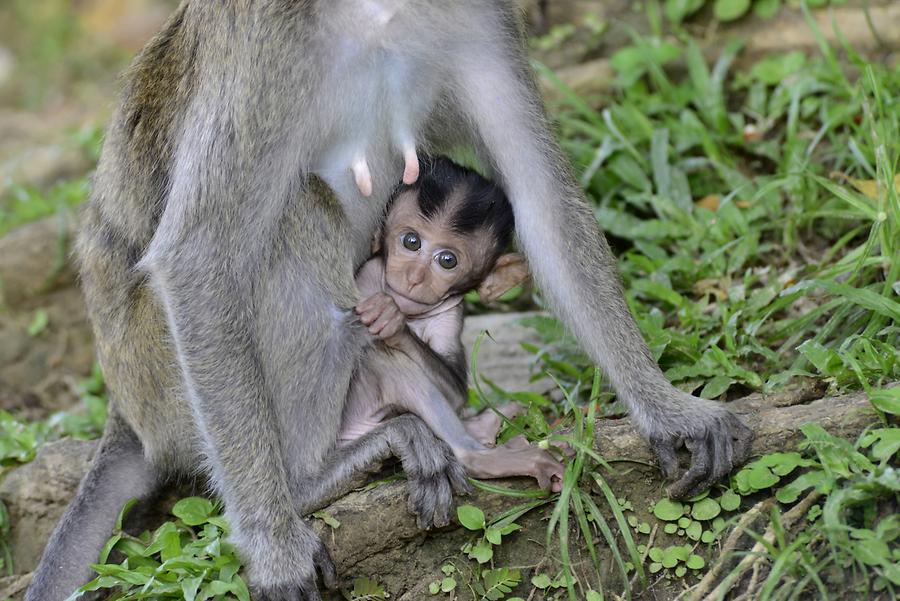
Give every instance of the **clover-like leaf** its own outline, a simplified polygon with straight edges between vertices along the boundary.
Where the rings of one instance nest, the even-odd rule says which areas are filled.
[[[691,514],[694,519],[701,520],[710,520],[718,516],[721,512],[721,508],[718,502],[715,499],[707,498],[694,504],[691,511]]]
[[[469,530],[476,531],[483,530],[485,523],[485,516],[481,509],[471,505],[462,505],[457,508],[457,515],[460,522],[463,526]]]
[[[684,505],[680,502],[668,499],[662,499],[655,504],[653,510],[654,515],[659,519],[665,521],[675,521],[682,517],[684,513]]]

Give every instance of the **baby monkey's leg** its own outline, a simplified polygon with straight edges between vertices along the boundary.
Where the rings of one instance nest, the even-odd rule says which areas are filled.
[[[550,488],[556,491],[560,490],[564,469],[563,465],[547,452],[537,447],[517,445],[489,448],[476,439],[466,428],[451,404],[444,395],[439,387],[430,379],[428,372],[403,356],[394,355],[391,362],[382,363],[379,367],[383,393],[387,399],[420,417],[440,439],[447,443],[471,476],[479,478],[495,478],[517,476],[533,476],[542,488]]]
[[[482,444],[489,447],[494,447],[500,427],[504,422],[524,412],[524,407],[514,402],[509,402],[495,409],[489,408],[463,421],[464,426],[470,435]]]

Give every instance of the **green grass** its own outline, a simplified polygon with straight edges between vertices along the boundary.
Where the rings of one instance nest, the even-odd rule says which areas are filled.
[[[820,58],[772,57],[743,73],[729,73],[738,46],[727,48],[715,64],[707,65],[690,38],[661,54],[657,40],[636,38],[629,60],[618,61],[619,79],[629,83],[605,99],[605,107],[596,110],[558,83],[567,99],[553,110],[564,146],[577,168],[598,219],[618,251],[629,303],[645,336],[671,381],[709,397],[782,387],[796,376],[822,377],[839,387],[874,385],[900,378],[898,276],[900,272],[900,203],[895,179],[900,149],[900,73],[849,55],[856,77],[850,78],[829,49]],[[541,329],[578,375],[588,363],[555,337],[553,327],[545,323]],[[677,80],[669,76],[665,62],[683,60],[688,76]]]

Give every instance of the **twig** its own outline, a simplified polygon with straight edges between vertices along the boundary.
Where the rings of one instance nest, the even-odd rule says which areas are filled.
[[[745,532],[756,519],[769,512],[775,501],[774,498],[768,498],[756,504],[742,516],[738,523],[726,539],[719,554],[720,558],[709,570],[695,587],[688,601],[698,601],[706,595],[713,586],[730,559],[729,555],[736,550],[739,543]]]
[[[734,583],[738,582],[748,570],[761,562],[767,561],[766,546],[763,542],[757,542],[748,554],[741,561],[736,568],[710,594],[705,597],[703,601],[713,601],[724,597],[724,594],[730,590]],[[782,524],[785,531],[789,530],[807,513],[810,508],[822,495],[814,489],[799,503],[785,513],[782,519]],[[774,530],[770,523],[763,536],[763,540],[770,545],[774,544],[776,537]]]

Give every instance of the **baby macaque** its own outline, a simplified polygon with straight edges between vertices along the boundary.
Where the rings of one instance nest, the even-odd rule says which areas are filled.
[[[560,489],[564,467],[548,452],[529,444],[521,436],[501,446],[493,447],[501,419],[491,410],[463,422],[458,415],[467,398],[466,356],[460,339],[463,322],[463,294],[475,288],[484,300],[495,299],[528,277],[528,268],[520,254],[502,254],[510,243],[515,222],[511,207],[501,189],[474,172],[443,158],[424,158],[415,183],[401,185],[389,209],[383,228],[372,248],[376,254],[361,267],[355,279],[364,300],[355,308],[362,322],[377,341],[362,359],[345,404],[339,443],[348,443],[373,429],[389,417],[406,411],[420,416],[439,438],[446,442],[472,477],[533,476],[542,488]],[[501,409],[508,416],[516,412],[515,404]]]

